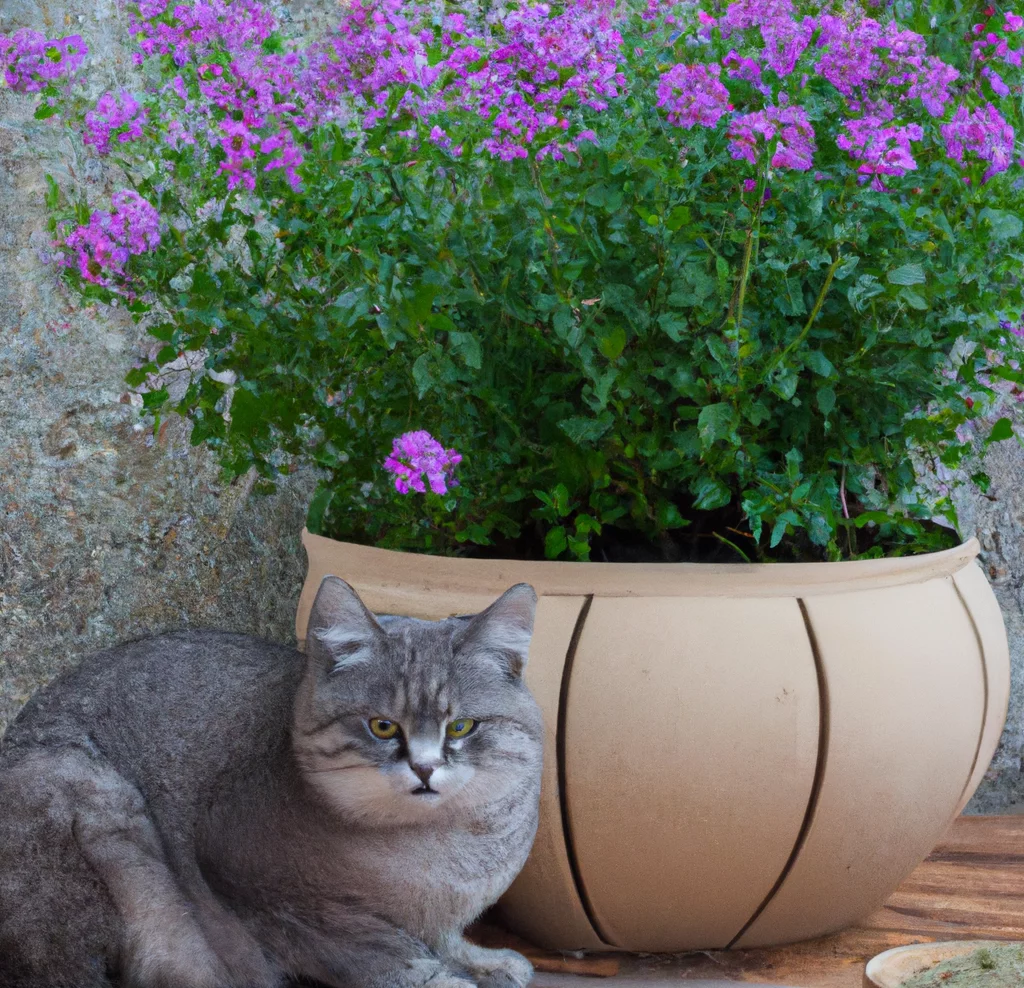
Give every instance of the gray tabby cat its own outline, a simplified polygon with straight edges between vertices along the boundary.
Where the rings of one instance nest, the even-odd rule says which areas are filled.
[[[97,988],[119,982],[132,988],[271,988],[295,977],[342,988],[522,988],[532,978],[530,963],[513,951],[482,950],[463,939],[463,928],[502,893],[525,862],[536,829],[542,747],[541,716],[522,679],[537,599],[529,585],[515,585],[480,615],[434,622],[398,617],[375,618],[347,583],[327,576],[313,603],[305,654],[238,634],[187,631],[132,643],[94,655],[32,698],[0,743],[0,987],[5,988]]]

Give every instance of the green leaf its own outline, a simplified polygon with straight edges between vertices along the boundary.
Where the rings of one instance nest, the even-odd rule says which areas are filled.
[[[41,120],[49,118],[53,116],[58,112],[56,107],[42,102],[36,109],[34,113],[35,119]]]
[[[770,386],[771,390],[786,401],[790,401],[795,395],[799,381],[797,373],[791,368],[787,368],[777,373]]]
[[[793,510],[786,510],[779,515],[772,529],[770,540],[770,548],[776,548],[785,534],[788,525],[799,525],[799,517]]]
[[[564,552],[568,544],[568,539],[564,526],[559,526],[548,531],[545,537],[545,557],[548,559],[555,559]]]
[[[695,496],[694,507],[700,510],[713,510],[725,506],[731,501],[732,497],[730,490],[722,481],[705,475],[700,477],[691,487],[691,491]]]
[[[818,389],[816,395],[819,408],[826,417],[831,413],[835,406],[836,402],[836,395],[835,391],[832,387],[826,386]]]
[[[47,173],[45,177],[48,189],[45,199],[47,207],[52,210],[56,208],[59,202],[60,191],[58,185],[51,175]]]
[[[594,418],[589,418],[581,416],[575,416],[564,419],[558,422],[558,427],[577,445],[598,441],[608,430],[614,421],[614,416],[609,410]]]
[[[686,335],[688,328],[688,323],[685,319],[672,312],[660,315],[657,320],[660,327],[673,342],[680,342],[682,338]]]
[[[917,292],[910,288],[902,288],[899,293],[899,298],[903,299],[910,307],[918,311],[925,311],[929,308],[927,300]]]
[[[267,37],[262,43],[262,48],[264,52],[271,54],[280,54],[284,52],[285,48],[282,36],[278,32],[274,32]]]
[[[994,239],[999,240],[1013,239],[1019,237],[1024,230],[1024,223],[1019,216],[1011,212],[985,207],[979,214],[979,219],[988,223],[991,229]]]
[[[917,263],[908,263],[889,271],[887,275],[887,279],[891,284],[902,285],[912,285],[925,283],[926,279],[925,273],[923,267]]]
[[[622,353],[625,347],[627,338],[625,330],[621,327],[616,327],[600,339],[599,344],[602,353],[610,360],[616,360]]]
[[[689,207],[685,206],[676,206],[670,212],[666,220],[666,228],[673,233],[691,221],[691,212]]]
[[[422,353],[415,361],[412,366],[411,372],[417,389],[417,396],[421,399],[430,391],[434,383],[430,365],[429,357],[426,353]]]
[[[719,336],[709,336],[706,340],[706,345],[712,356],[723,370],[730,370],[735,363],[735,359],[727,344]]]
[[[553,506],[557,512],[561,517],[565,517],[570,512],[569,501],[569,491],[563,483],[558,483],[553,490]]]
[[[809,352],[805,358],[805,365],[822,377],[829,378],[835,376],[836,371],[834,366],[821,350]]]
[[[143,407],[149,411],[155,411],[160,409],[169,399],[169,393],[166,388],[143,393]]]
[[[316,492],[309,506],[306,521],[306,528],[313,534],[321,534],[323,529],[323,520],[327,510],[335,494],[335,490],[330,487],[322,487]]]
[[[462,357],[468,367],[479,370],[482,365],[482,356],[480,342],[472,333],[453,331],[448,336],[453,349]]]
[[[770,411],[764,403],[760,401],[755,401],[745,409],[744,415],[752,425],[757,426],[770,419],[771,415]]]
[[[993,426],[991,431],[985,442],[986,446],[992,443],[1006,440],[1012,437],[1014,433],[1012,422],[1008,417],[1002,417]]]
[[[735,410],[729,403],[720,402],[702,407],[698,417],[698,433],[700,437],[702,446],[707,450],[716,441],[729,437],[735,426]]]
[[[836,269],[834,276],[835,280],[840,281],[844,280],[851,275],[859,264],[860,257],[856,255],[847,255],[840,263]]]
[[[688,526],[692,522],[682,516],[675,504],[667,501],[661,501],[656,510],[656,518],[660,527],[667,529],[674,529]]]
[[[162,342],[169,343],[174,336],[175,328],[172,323],[163,323],[149,327],[148,333],[156,339]]]
[[[258,396],[246,388],[240,387],[235,390],[231,402],[230,410],[231,424],[231,431],[251,435],[256,432],[262,419],[264,410],[263,403]]]

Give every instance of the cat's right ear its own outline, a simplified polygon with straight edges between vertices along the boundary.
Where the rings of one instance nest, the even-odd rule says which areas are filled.
[[[386,635],[374,616],[349,584],[336,576],[327,575],[322,581],[311,609],[307,634],[307,652],[327,673],[340,671],[347,667],[369,661],[373,656],[374,648]]]

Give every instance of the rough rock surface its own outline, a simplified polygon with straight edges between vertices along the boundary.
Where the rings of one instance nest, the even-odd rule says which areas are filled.
[[[280,641],[294,640],[294,611],[306,566],[299,538],[314,478],[296,474],[272,496],[255,495],[244,478],[230,485],[221,482],[217,464],[205,450],[191,448],[185,423],[170,420],[155,438],[127,399],[124,373],[148,349],[139,330],[123,312],[81,308],[37,257],[45,241],[44,173],[84,172],[97,201],[114,190],[108,177],[47,123],[33,120],[31,100],[0,87],[0,734],[30,693],[80,656],[103,646],[186,624],[252,632]],[[42,0],[0,0],[0,32],[26,27],[57,34],[81,33],[90,47],[89,88],[97,93],[127,81],[133,68],[120,43],[126,36],[126,17],[113,0],[47,3]]]
[[[974,534],[981,544],[980,562],[992,585],[1002,610],[1008,635],[1012,668],[1011,692],[1006,727],[998,749],[984,780],[968,808],[968,812],[995,813],[1024,804],[1024,483],[1024,447],[1014,439],[992,445],[984,457],[983,467],[993,480],[986,496],[965,486],[955,495],[961,531],[965,538]],[[1015,429],[1024,433],[1024,415],[1015,413]]]
[[[116,311],[82,310],[40,262],[36,251],[45,244],[44,172],[84,174],[98,200],[112,191],[108,176],[48,123],[32,120],[30,101],[0,88],[0,733],[30,693],[83,654],[105,645],[184,624],[244,630],[282,641],[292,639],[294,611],[306,564],[298,539],[313,478],[295,475],[272,497],[253,496],[244,480],[225,486],[209,453],[189,447],[185,425],[171,421],[156,439],[143,427],[125,394],[123,375],[146,347],[132,321]],[[1014,688],[1007,730],[993,765],[970,809],[991,812],[1024,799],[1024,493],[1024,448],[1005,442],[991,449],[986,464],[994,479],[989,498],[963,492],[960,507],[965,534],[977,533],[983,544],[983,561],[1005,611],[1014,662]],[[28,27],[57,34],[82,33],[90,47],[89,86],[97,93],[130,80],[132,68],[123,48],[127,19],[114,0],[0,0],[0,32]],[[331,0],[289,4],[290,16],[306,30],[317,30],[337,7]]]

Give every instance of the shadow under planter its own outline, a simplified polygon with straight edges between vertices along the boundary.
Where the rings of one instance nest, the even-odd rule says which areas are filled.
[[[932,848],[975,790],[994,752],[1004,724],[1009,691],[1009,655],[1000,609],[975,559],[976,540],[946,552],[897,559],[805,564],[620,564],[461,559],[405,554],[339,542],[303,533],[310,564],[297,615],[297,637],[303,642],[312,599],[325,574],[346,578],[373,610],[434,619],[481,610],[513,583],[531,582],[540,597],[526,678],[545,716],[547,734],[539,832],[528,863],[499,906],[508,927],[543,947],[663,952],[779,944],[833,932],[871,913]]]

